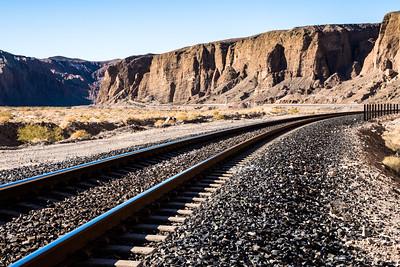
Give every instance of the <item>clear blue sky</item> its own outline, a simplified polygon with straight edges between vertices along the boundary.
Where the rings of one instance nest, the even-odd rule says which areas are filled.
[[[0,49],[13,53],[42,58],[57,55],[94,60],[103,60],[147,53],[159,53],[194,44],[229,38],[247,36],[275,29],[285,29],[303,25],[340,23],[380,22],[386,12],[400,10],[400,0],[394,0],[274,0],[146,0],[140,1],[126,0],[0,0]]]

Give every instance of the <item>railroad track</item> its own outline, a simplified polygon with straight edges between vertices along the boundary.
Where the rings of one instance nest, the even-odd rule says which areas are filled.
[[[314,116],[271,122],[264,124],[258,124],[250,127],[264,127],[281,123],[287,123],[283,126],[279,127],[238,144],[221,152],[158,184],[101,215],[15,263],[11,266],[57,266],[61,265],[74,266],[78,264],[85,266],[139,266],[143,256],[151,253],[154,249],[153,243],[162,242],[170,232],[174,232],[179,225],[197,208],[225,183],[229,180],[231,168],[241,162],[241,159],[234,159],[255,146],[267,141],[300,126],[323,119],[355,113],[340,113]],[[94,163],[71,170],[77,170],[81,177],[106,170],[118,168],[131,164],[131,159],[116,156],[112,158],[118,161],[111,164],[112,160],[106,160],[105,169],[101,160],[99,169],[93,167]],[[67,176],[62,172],[58,172],[62,177],[58,179],[52,178],[58,186],[63,184],[59,181],[66,177],[73,176],[67,168]],[[146,154],[146,159],[158,154],[152,150],[153,154]],[[50,182],[46,182],[45,186],[41,187],[47,189],[52,187],[47,187]],[[204,140],[208,140],[214,136],[210,134]],[[243,131],[245,127],[240,128],[233,131]],[[160,146],[165,150],[167,144]],[[14,200],[24,199],[17,196]],[[15,192],[26,192],[26,189]],[[145,149],[146,153],[153,149]],[[171,153],[173,149],[164,151]],[[134,157],[135,162],[140,158]],[[218,134],[224,135],[227,131]],[[87,167],[86,172],[81,171]],[[13,184],[26,184],[22,182]],[[33,179],[26,182],[37,180]]]
[[[136,170],[156,164],[163,160],[167,160],[185,151],[207,143],[225,139],[242,133],[256,130],[272,126],[297,120],[300,118],[290,118],[288,119],[259,123],[211,133],[162,144],[83,164],[45,174],[0,185],[0,225],[4,224],[9,221],[23,214],[27,214],[32,210],[42,209],[50,205],[71,197],[83,191],[97,186],[103,182],[106,182],[119,177],[132,170]],[[316,116],[305,116],[304,118],[311,117]]]

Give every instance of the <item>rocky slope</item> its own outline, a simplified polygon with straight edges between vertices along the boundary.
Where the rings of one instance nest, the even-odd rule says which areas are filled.
[[[108,68],[105,74],[97,100],[98,103],[112,103],[129,100],[134,101],[156,101],[161,103],[220,102],[244,102],[248,101],[273,102],[284,99],[288,95],[307,95],[324,88],[330,88],[345,80],[355,77],[360,73],[364,60],[372,49],[379,32],[379,24],[363,24],[359,25],[331,25],[302,27],[284,31],[273,31],[246,38],[222,41],[188,47],[160,55],[149,55],[127,58]],[[298,101],[290,99],[288,101]]]
[[[98,85],[97,81],[102,77],[101,69],[108,62],[91,62],[78,59],[71,59],[63,57],[54,57],[46,59],[38,59],[30,57],[20,56],[14,55],[0,50],[0,105],[14,105],[18,106],[25,105],[29,106],[40,105],[62,106],[90,104],[96,96]]]

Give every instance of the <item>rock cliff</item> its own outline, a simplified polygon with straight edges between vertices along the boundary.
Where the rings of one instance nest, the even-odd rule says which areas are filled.
[[[21,106],[25,105],[30,106],[41,105],[60,106],[79,105],[92,103],[97,94],[98,86],[97,80],[102,78],[101,68],[105,66],[106,62],[91,62],[78,59],[71,59],[63,57],[56,57],[45,59],[38,59],[30,57],[20,56],[14,55],[0,50],[0,105],[4,105]]]
[[[106,70],[97,99],[97,103],[116,103],[122,101],[129,101],[169,103],[238,102],[254,101],[261,102],[275,102],[294,94],[308,95],[321,88],[331,88],[360,74],[365,59],[372,49],[379,32],[379,24],[359,24],[357,25],[328,25],[301,27],[283,31],[273,31],[250,37],[197,45],[158,55],[149,55],[126,58],[111,66]],[[298,102],[298,100],[288,99],[289,102]]]
[[[400,44],[400,12],[393,12],[386,15],[383,20],[379,34],[379,36],[376,42],[373,50],[366,59],[365,64],[363,71],[364,74],[374,70],[379,70],[384,71],[390,69],[396,72],[400,72],[400,50],[399,52]]]
[[[376,41],[373,49],[365,59],[361,74],[350,80],[342,82],[332,87],[332,90],[322,90],[315,94],[308,97],[307,102],[343,103],[360,102],[392,102],[399,103],[400,95],[400,80],[399,76],[400,66],[400,54],[399,50],[400,44],[400,12],[392,12],[385,16],[381,25],[379,35]]]

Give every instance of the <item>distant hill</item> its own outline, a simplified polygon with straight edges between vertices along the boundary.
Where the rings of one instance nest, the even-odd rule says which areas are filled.
[[[45,59],[40,59],[16,55],[11,54],[0,50],[0,105],[21,106],[35,106],[39,105],[54,106],[66,106],[91,104],[95,98],[98,90],[99,85],[98,80],[101,79],[104,72],[102,68],[108,64],[108,62],[94,62],[57,56]]]

